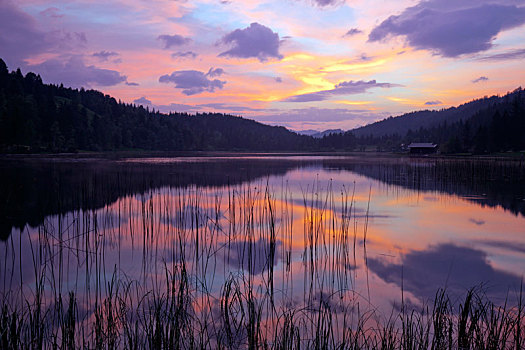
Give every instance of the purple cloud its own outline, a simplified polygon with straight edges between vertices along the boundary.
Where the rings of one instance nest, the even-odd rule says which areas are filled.
[[[21,66],[23,60],[33,55],[49,51],[56,44],[49,35],[38,28],[34,18],[18,9],[12,1],[0,1],[0,54],[9,66],[17,67]]]
[[[135,82],[125,82],[126,85],[131,86],[138,86],[141,85]]]
[[[28,66],[31,70],[39,73],[45,81],[58,84],[62,83],[67,86],[79,87],[95,85],[102,86],[112,86],[126,81],[127,77],[114,70],[104,69],[99,68],[92,65],[86,66],[81,58],[74,56],[65,61],[55,59],[51,59],[37,65]]]
[[[334,89],[326,90],[310,93],[292,96],[289,97],[283,100],[285,102],[301,102],[322,101],[327,99],[334,95],[344,95],[364,93],[369,89],[377,87],[386,88],[398,87],[402,85],[397,84],[385,83],[377,83],[376,80],[365,81],[359,80],[361,81],[354,81],[342,82],[336,85]]]
[[[172,103],[168,105],[155,105],[154,107],[158,109],[159,111],[164,113],[175,112],[193,112],[201,109],[200,107],[191,105],[181,104],[176,103]]]
[[[503,53],[486,56],[479,58],[479,60],[492,61],[512,60],[517,59],[525,59],[525,49],[514,49],[516,50],[511,50]]]
[[[345,2],[345,0],[312,0],[313,4],[320,7],[332,6],[341,4]]]
[[[211,78],[217,77],[222,75],[223,73],[224,75],[224,70],[221,68],[213,69],[213,67],[209,69],[208,73],[206,73],[206,77],[207,76]]]
[[[186,51],[184,52],[176,52],[171,55],[171,57],[175,59],[180,58],[188,58],[195,59],[198,55],[197,53],[190,51]]]
[[[497,4],[489,0],[481,0],[477,1],[471,0],[462,1],[446,0],[427,0],[406,9],[400,14],[391,16],[373,29],[367,40],[371,42],[383,40],[391,36],[405,36],[408,44],[417,49],[429,50],[446,57],[456,57],[460,55],[484,51],[492,47],[492,42],[499,32],[519,26],[525,23],[525,7],[519,7],[515,5],[516,1],[510,0],[502,0]]]
[[[229,50],[223,52],[218,56],[225,56],[241,58],[249,58],[253,57],[257,58],[261,63],[271,58],[283,59],[283,57],[279,52],[279,48],[280,44],[279,35],[267,27],[258,23],[251,23],[249,27],[242,29],[238,29],[228,34],[221,39],[221,42],[225,44],[231,44],[233,47]]]
[[[111,57],[115,57],[120,55],[116,52],[110,51],[99,51],[101,52],[96,52],[91,55],[97,58],[101,61],[106,61]]]
[[[477,83],[485,81],[488,81],[489,79],[488,77],[482,76],[476,79],[472,80],[472,83]]]
[[[156,39],[163,41],[164,43],[164,49],[168,49],[174,46],[180,46],[191,42],[191,38],[186,38],[180,35],[176,34],[174,35],[161,35]]]
[[[274,78],[275,82],[280,83],[282,83],[282,78],[280,77],[276,77]]]
[[[75,32],[74,35],[77,41],[81,42],[83,44],[87,44],[87,40],[88,41],[85,33],[83,32]]]
[[[441,105],[442,103],[442,102],[438,100],[433,100],[435,101],[429,101],[425,102],[425,105],[431,105],[429,106],[436,105]]]
[[[138,105],[149,106],[153,105],[152,104],[152,102],[145,97],[144,96],[134,100],[133,102]]]
[[[197,106],[202,107],[206,107],[221,110],[226,110],[238,112],[249,111],[261,111],[266,109],[260,109],[247,107],[231,105],[228,105],[224,103],[208,103],[206,104],[200,104]]]
[[[50,7],[38,13],[40,14],[40,15],[53,18],[61,18],[65,16],[62,14],[60,14],[60,10],[58,8],[54,7]]]
[[[190,70],[176,71],[169,75],[164,75],[159,78],[159,82],[164,83],[174,83],[176,88],[181,89],[184,94],[188,96],[201,93],[205,91],[214,92],[216,88],[222,89],[226,82],[218,79],[209,79],[223,74],[224,72],[222,68],[215,69],[211,68],[206,74],[202,72],[194,70]]]
[[[363,31],[357,28],[353,28],[349,30],[342,36],[344,37],[348,37],[363,33]]]

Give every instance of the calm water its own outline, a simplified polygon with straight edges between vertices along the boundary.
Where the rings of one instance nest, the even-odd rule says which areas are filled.
[[[79,317],[86,322],[93,318],[93,305],[117,290],[124,291],[128,302],[137,304],[148,294],[161,294],[165,288],[167,276],[184,266],[192,292],[192,309],[204,323],[213,321],[229,281],[243,281],[241,289],[249,288],[264,299],[262,309],[306,309],[321,302],[327,303],[337,312],[359,307],[386,317],[403,302],[416,307],[430,302],[439,288],[446,288],[453,299],[476,285],[497,304],[516,297],[525,271],[525,167],[524,161],[340,157],[272,157],[210,158],[164,158],[113,160],[71,160],[65,159],[4,161],[0,163],[2,200],[0,234],[0,292],[15,305],[33,297],[39,289],[48,308],[56,297],[74,291],[79,302]]]

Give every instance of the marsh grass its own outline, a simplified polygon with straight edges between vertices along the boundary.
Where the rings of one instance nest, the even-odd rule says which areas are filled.
[[[5,245],[5,265],[2,269],[3,289],[0,299],[0,344],[2,349],[70,349],[74,348],[119,349],[192,349],[196,348],[249,349],[523,349],[523,299],[521,290],[514,300],[511,295],[502,305],[491,302],[480,287],[467,290],[461,302],[452,303],[445,289],[438,290],[434,299],[418,306],[409,307],[402,299],[402,306],[387,313],[374,307],[370,299],[366,247],[371,190],[369,194],[365,222],[360,224],[355,214],[355,188],[344,188],[336,195],[330,184],[325,189],[317,182],[302,192],[302,198],[295,198],[286,185],[276,196],[268,181],[258,187],[243,186],[229,187],[224,191],[197,188],[148,190],[140,195],[124,197],[111,207],[100,210],[78,211],[46,221],[36,231],[25,228]],[[367,274],[367,296],[360,296],[356,288],[356,266],[363,264]],[[302,203],[302,233],[296,221],[298,203]],[[296,277],[303,271],[302,290],[297,291]]]

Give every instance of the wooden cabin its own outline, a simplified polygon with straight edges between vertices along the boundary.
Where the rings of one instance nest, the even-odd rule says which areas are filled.
[[[432,154],[437,152],[437,144],[429,143],[412,143],[407,146],[409,150],[410,154]]]

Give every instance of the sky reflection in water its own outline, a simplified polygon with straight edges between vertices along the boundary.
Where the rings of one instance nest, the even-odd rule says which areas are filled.
[[[120,279],[135,281],[146,290],[162,283],[166,267],[186,262],[192,283],[202,285],[217,298],[226,279],[243,271],[261,288],[272,282],[275,299],[285,304],[304,305],[323,298],[340,306],[332,297],[336,294],[346,301],[357,300],[386,311],[401,300],[401,287],[406,301],[417,305],[432,300],[438,288],[445,288],[453,295],[461,295],[469,288],[478,286],[496,301],[517,294],[525,268],[525,219],[521,207],[516,205],[523,197],[523,187],[514,188],[512,193],[499,192],[500,197],[490,197],[491,188],[480,188],[475,182],[444,185],[436,168],[456,165],[437,165],[429,161],[408,161],[401,169],[389,161],[336,158],[275,158],[221,159],[190,159],[189,163],[179,160],[166,167],[166,162],[137,160],[125,162],[125,170],[120,162],[111,162],[77,183],[61,175],[58,179],[71,182],[62,186],[96,192],[96,177],[127,182],[129,188],[108,198],[106,203],[83,203],[60,210],[30,220],[14,216],[4,218],[4,225],[18,225],[25,220],[31,224],[22,229],[14,229],[3,245],[2,258],[6,263],[0,272],[3,291],[17,294],[21,281],[26,295],[35,287],[35,266],[52,281],[45,289],[65,293],[73,289],[89,303],[91,293],[99,285],[106,285],[115,275]],[[419,168],[429,170],[417,174],[417,182],[411,172]],[[213,183],[205,182],[214,175],[214,170],[226,177],[215,176]],[[140,165],[140,180],[132,178]],[[46,213],[45,208],[40,208],[37,214]]]

